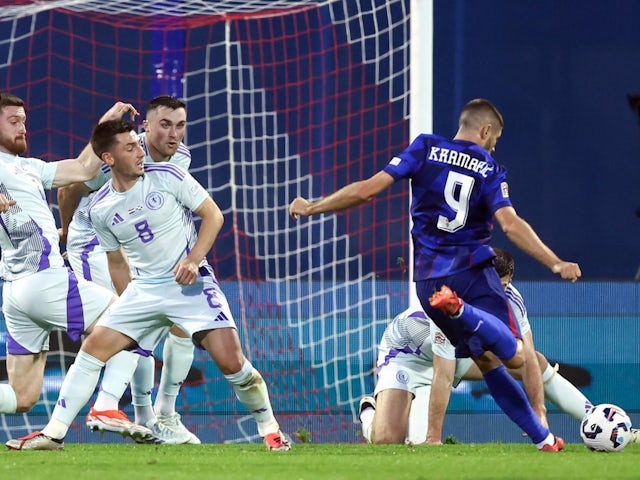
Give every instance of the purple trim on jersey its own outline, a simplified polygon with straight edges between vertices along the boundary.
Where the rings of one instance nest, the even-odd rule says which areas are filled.
[[[428,318],[426,314],[421,310],[417,310],[408,315],[407,316],[407,317],[418,318],[426,320],[428,320]]]
[[[8,229],[2,217],[0,217],[0,218],[0,224],[5,232],[8,237],[9,235]]]
[[[68,290],[66,303],[67,327],[67,333],[70,338],[75,341],[79,340],[85,329],[82,299],[79,292],[78,284],[78,280],[76,276],[72,271],[68,269]]]
[[[152,356],[152,351],[150,350],[146,350],[137,345],[136,346],[128,350],[143,357],[148,357]]]
[[[92,281],[91,267],[88,261],[89,256],[95,249],[99,244],[98,237],[94,235],[90,241],[84,247],[80,256],[82,265],[82,271],[84,279]]]
[[[178,149],[177,148],[177,153],[179,153],[190,159],[191,159],[191,153],[188,147],[182,143],[180,143]]]
[[[212,282],[216,284],[216,285],[220,285],[219,284],[215,276],[215,274],[212,266],[207,263],[207,264],[203,265],[199,267],[199,273],[201,277],[207,277],[207,276],[211,277]]]
[[[94,205],[100,201],[109,194],[110,191],[109,184],[106,184],[94,195],[89,204],[88,211],[89,218],[91,221],[90,214],[91,210],[94,206]]]
[[[159,164],[153,164],[149,163],[144,165],[144,169],[145,173],[152,172],[163,172],[168,173],[174,176],[178,179],[182,181],[186,175],[186,171],[176,165],[171,164],[167,163]]]
[[[505,295],[506,293],[507,298],[511,303],[512,309],[514,305],[520,310],[521,317],[527,316],[526,308],[523,297],[514,290],[510,283],[505,290]]]
[[[51,252],[51,245],[47,239],[43,234],[42,230],[34,221],[34,223],[42,241],[43,245],[43,249],[41,257],[39,262],[38,271],[42,271],[50,267],[50,262],[49,255]]]
[[[22,346],[12,337],[8,331],[6,333],[6,350],[8,354],[17,355],[21,355],[30,354],[34,353],[26,349]]]
[[[375,373],[378,374],[383,367],[389,365],[390,361],[395,358],[401,353],[408,354],[416,354],[408,345],[400,349],[392,348],[386,356],[384,362],[376,368]]]

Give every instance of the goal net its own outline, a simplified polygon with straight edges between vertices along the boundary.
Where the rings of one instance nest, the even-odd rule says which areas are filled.
[[[47,2],[18,1],[0,9],[0,77],[3,89],[26,99],[30,156],[51,160],[76,156],[89,137],[94,122],[116,100],[131,102],[142,110],[149,99],[162,93],[181,97],[187,102],[189,126],[185,140],[192,152],[191,173],[206,187],[225,214],[225,223],[210,258],[234,313],[245,354],[265,377],[281,427],[290,433],[309,431],[313,442],[358,441],[357,410],[360,397],[372,391],[376,344],[387,321],[407,306],[409,273],[408,186],[399,184],[366,205],[347,212],[316,216],[296,222],[288,217],[288,205],[295,196],[316,199],[348,183],[374,174],[409,142],[409,0],[325,1],[88,1],[54,0]],[[206,442],[244,442],[258,439],[255,426],[214,364],[199,350],[189,378],[181,392],[178,407],[186,423]],[[63,334],[54,334],[41,402],[30,414],[2,416],[2,426],[7,437],[22,435],[45,424],[76,348]],[[80,417],[71,432],[93,442]]]

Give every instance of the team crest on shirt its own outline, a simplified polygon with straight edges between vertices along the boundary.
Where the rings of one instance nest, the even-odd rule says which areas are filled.
[[[445,336],[442,332],[438,331],[435,333],[434,340],[434,344],[439,345],[444,345],[446,341],[446,337]]]
[[[401,370],[396,373],[396,378],[400,383],[404,384],[408,384],[409,380],[409,375],[405,370]]]
[[[503,198],[508,198],[509,196],[509,191],[507,182],[502,182],[501,185],[501,190]]]
[[[162,194],[158,192],[152,192],[147,195],[145,201],[145,205],[151,210],[156,210],[162,207],[164,203],[164,198]]]

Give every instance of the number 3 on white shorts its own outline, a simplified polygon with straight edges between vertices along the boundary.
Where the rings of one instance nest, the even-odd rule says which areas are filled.
[[[452,220],[442,215],[439,216],[437,225],[439,229],[448,232],[455,232],[464,226],[467,218],[468,213],[470,196],[472,191],[475,180],[473,177],[456,172],[450,171],[444,188],[444,195],[447,205],[455,212],[455,216]]]

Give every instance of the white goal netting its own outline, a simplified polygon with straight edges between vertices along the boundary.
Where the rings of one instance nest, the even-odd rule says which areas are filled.
[[[186,141],[192,151],[192,173],[208,190],[225,213],[225,225],[210,257],[238,323],[245,352],[267,380],[276,412],[287,430],[310,429],[315,442],[353,440],[353,422],[360,397],[372,390],[375,347],[385,323],[404,307],[408,293],[408,238],[407,187],[399,185],[366,206],[340,214],[322,215],[293,222],[288,215],[288,203],[297,195],[315,199],[381,169],[409,140],[409,1],[119,1],[21,1],[0,9],[0,76],[3,88],[25,98],[29,117],[30,155],[52,160],[74,155],[88,138],[94,121],[117,98],[141,106],[157,94],[171,94],[186,99],[189,123]],[[189,382],[181,395],[181,411],[210,435],[210,441],[245,441],[256,436],[225,382],[210,361],[199,353]],[[43,401],[29,416],[3,416],[3,426],[8,438],[42,426],[51,410],[62,378],[74,354],[63,334],[58,334],[59,349],[51,352]]]

